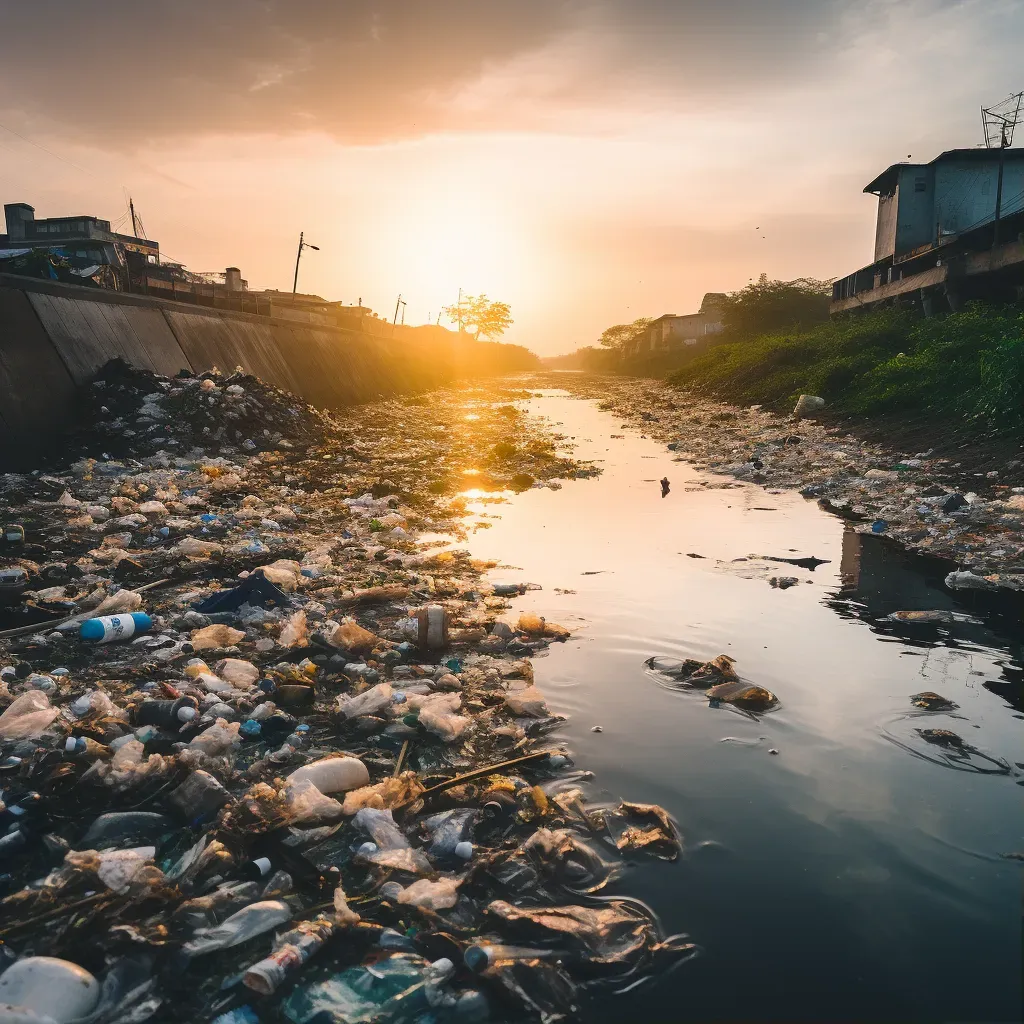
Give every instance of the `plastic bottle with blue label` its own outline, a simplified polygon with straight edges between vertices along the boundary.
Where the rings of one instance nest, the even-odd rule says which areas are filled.
[[[98,617],[89,619],[82,623],[80,629],[80,638],[92,642],[103,643],[127,639],[137,634],[145,632],[152,628],[152,619],[146,613],[134,612],[126,614]]]

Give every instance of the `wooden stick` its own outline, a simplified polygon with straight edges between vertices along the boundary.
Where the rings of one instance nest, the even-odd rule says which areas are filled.
[[[546,750],[529,754],[510,760],[475,770],[455,777],[423,791],[420,796],[425,797],[466,781],[526,762],[535,760],[558,753],[558,751]]]
[[[410,740],[407,738],[404,742],[397,760],[392,777],[396,777],[400,774],[401,768],[410,744]]]

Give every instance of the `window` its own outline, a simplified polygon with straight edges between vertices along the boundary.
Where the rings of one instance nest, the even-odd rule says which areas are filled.
[[[923,177],[915,177],[914,192],[924,192],[927,190],[926,179]]]

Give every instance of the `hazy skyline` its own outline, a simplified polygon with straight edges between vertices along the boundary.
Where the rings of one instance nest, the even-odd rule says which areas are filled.
[[[398,291],[408,300],[406,322],[423,322],[464,290],[508,301],[517,322],[506,337],[548,355],[594,342],[604,327],[641,316],[695,310],[704,292],[737,290],[754,277],[841,276],[871,261],[875,201],[860,191],[877,172],[898,159],[929,160],[945,149],[982,143],[979,108],[1023,87],[1024,1],[911,0],[897,1],[720,0],[713,4],[645,0],[480,2],[282,0],[83,5],[65,0],[44,0],[5,12],[0,52],[0,165],[3,200],[29,202],[40,216],[91,214],[117,221],[124,215],[126,188],[165,256],[203,272],[237,264],[253,288],[290,288],[299,230],[322,250],[304,255],[300,289],[351,302],[359,298],[389,317]]]

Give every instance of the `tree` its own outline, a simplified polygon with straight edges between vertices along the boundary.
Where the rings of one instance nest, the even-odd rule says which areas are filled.
[[[828,320],[831,282],[807,278],[802,278],[787,282],[768,279],[766,274],[761,274],[759,281],[727,296],[724,301],[722,321],[725,333],[733,337],[752,337],[793,329],[805,328]]]
[[[621,350],[638,338],[646,331],[652,321],[651,318],[644,317],[638,319],[632,323],[616,325],[605,330],[600,337],[600,343],[602,347]]]
[[[486,339],[491,340],[502,335],[514,322],[511,317],[509,304],[503,302],[489,300],[485,294],[477,296],[464,296],[460,304],[443,308],[443,313],[451,322],[459,324],[460,330],[472,328],[477,340]]]

